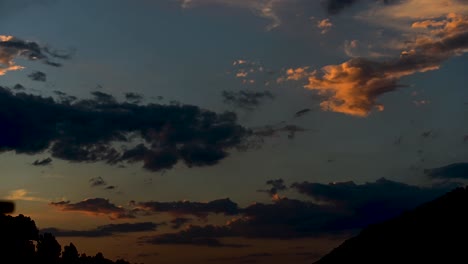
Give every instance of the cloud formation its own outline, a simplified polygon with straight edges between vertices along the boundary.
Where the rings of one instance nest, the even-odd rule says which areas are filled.
[[[93,187],[99,186],[103,186],[107,185],[107,184],[103,178],[101,177],[94,177],[89,180],[89,182],[92,188]]]
[[[198,217],[203,218],[207,217],[211,213],[215,214],[234,215],[239,214],[239,209],[237,204],[227,198],[225,199],[220,199],[204,203],[202,202],[179,201],[175,202],[158,202],[154,201],[146,202],[132,202],[135,212],[156,213],[169,213],[176,216],[192,215]]]
[[[14,71],[23,69],[24,67],[17,65],[14,61],[16,57],[20,57],[32,61],[41,61],[48,65],[58,67],[62,65],[49,59],[50,54],[48,54],[42,46],[35,42],[25,41],[18,38],[12,36],[0,35],[0,75],[4,75],[9,71]]]
[[[379,96],[405,86],[399,83],[402,77],[438,69],[444,61],[452,57],[464,54],[468,49],[468,16],[460,15],[452,13],[436,21],[426,20],[413,23],[413,28],[426,29],[423,33],[418,33],[415,41],[406,44],[406,48],[398,58],[381,61],[375,61],[363,58],[355,58],[338,65],[330,65],[323,67],[321,71],[312,71],[302,68],[287,70],[288,80],[295,80],[306,79],[307,83],[304,88],[314,90],[326,98],[321,104],[322,109],[357,116],[365,117],[375,108],[382,111],[384,106],[376,102]]]
[[[29,78],[34,81],[45,82],[47,81],[47,75],[43,72],[39,71],[35,71],[28,75]]]
[[[32,165],[37,166],[45,166],[49,165],[54,161],[49,157],[41,160],[35,160],[32,164]]]
[[[66,230],[50,227],[52,228],[45,228],[40,230],[41,233],[50,233],[57,237],[106,237],[114,235],[117,233],[125,233],[142,232],[155,231],[160,226],[165,224],[163,223],[142,222],[138,223],[132,223],[112,224],[100,226],[90,230]]]
[[[32,196],[30,192],[25,189],[18,189],[10,192],[8,196],[5,197],[6,200],[17,201],[24,201],[43,202],[48,202],[48,200],[40,197]]]
[[[429,169],[424,170],[424,173],[428,176],[434,179],[468,179],[468,163],[455,163],[449,165],[437,168]]]
[[[424,188],[382,179],[375,182],[359,185],[352,182],[325,184],[304,182],[292,184],[292,188],[310,197],[314,201],[306,201],[279,197],[268,204],[262,203],[255,203],[239,210],[237,215],[225,225],[189,225],[179,232],[153,235],[155,236],[144,237],[143,242],[153,244],[191,244],[220,246],[222,238],[236,237],[268,239],[286,239],[301,238],[348,233],[371,224],[397,215],[422,203],[433,199],[451,190],[457,184],[441,185],[436,185],[431,188]],[[284,185],[281,181],[272,181],[271,184],[283,189]]]
[[[257,107],[267,99],[274,99],[274,95],[271,92],[267,91],[258,92],[249,90],[243,90],[239,91],[222,91],[222,95],[224,103],[231,105],[237,108],[248,110],[252,110]]]
[[[228,151],[239,146],[250,134],[249,130],[237,124],[237,117],[233,112],[227,112],[219,114],[190,105],[162,105],[158,104],[140,105],[129,103],[119,103],[110,95],[100,92],[93,92],[94,99],[84,100],[77,100],[61,93],[61,101],[23,93],[12,93],[8,89],[0,87],[0,114],[0,122],[4,128],[0,132],[0,152],[12,150],[24,154],[34,154],[49,151],[53,157],[74,162],[95,162],[102,161],[112,164],[127,162],[143,162],[143,167],[151,171],[158,171],[170,169],[181,160],[188,166],[211,166],[228,156]],[[115,143],[120,143],[126,146],[118,149]],[[133,140],[144,143],[136,145]]]
[[[108,199],[100,198],[92,198],[90,199],[86,199],[77,203],[72,203],[69,201],[52,202],[48,204],[55,207],[63,211],[78,212],[90,215],[94,215],[96,216],[100,215],[104,215],[108,216],[111,220],[118,219],[123,219],[134,218],[134,215],[127,210],[110,202]]]

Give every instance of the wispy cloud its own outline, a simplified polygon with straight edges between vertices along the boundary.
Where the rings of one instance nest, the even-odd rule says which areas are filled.
[[[24,201],[43,202],[50,202],[47,199],[35,196],[33,196],[31,192],[30,192],[25,189],[18,189],[10,192],[8,196],[5,197],[5,199],[15,201]]]

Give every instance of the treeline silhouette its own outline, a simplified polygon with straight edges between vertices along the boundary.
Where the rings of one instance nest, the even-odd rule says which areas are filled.
[[[11,264],[22,263],[33,264],[37,263],[42,264],[130,264],[130,262],[121,259],[114,262],[114,261],[105,258],[101,252],[93,256],[88,256],[85,254],[79,254],[78,249],[71,243],[63,248],[63,252],[61,246],[53,235],[49,233],[40,234],[33,220],[21,214],[15,217],[7,215],[0,214],[0,263]]]
[[[439,198],[424,204],[411,211],[406,212],[397,217],[381,223],[369,226],[362,230],[360,234],[348,240],[314,264],[330,264],[353,263],[367,264],[424,263],[440,263],[444,264],[459,263],[468,263],[467,243],[468,233],[468,187],[456,189]]]

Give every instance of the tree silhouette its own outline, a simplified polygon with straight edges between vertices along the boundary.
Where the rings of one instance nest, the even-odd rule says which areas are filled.
[[[66,263],[73,264],[79,263],[79,254],[77,249],[72,242],[71,244],[70,242],[69,246],[65,246],[62,255],[62,261]]]
[[[128,261],[122,260],[113,261],[105,258],[101,252],[92,257],[85,254],[79,255],[78,251],[73,242],[65,246],[63,252],[61,246],[53,235],[49,233],[40,234],[35,223],[32,219],[21,214],[15,217],[0,213],[0,263],[7,263],[50,264],[130,264]]]
[[[37,242],[37,251],[36,253],[38,258],[41,262],[46,263],[54,264],[58,263],[60,258],[61,252],[61,245],[58,243],[53,235],[49,233],[45,233],[40,235],[39,234],[39,238]]]

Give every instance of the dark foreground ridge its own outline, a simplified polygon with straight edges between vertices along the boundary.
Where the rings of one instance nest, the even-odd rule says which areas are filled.
[[[369,263],[375,264],[390,263],[394,264],[401,263],[468,263],[468,255],[466,249],[466,240],[468,236],[468,187],[464,188],[458,188],[435,200],[424,204],[411,211],[404,213],[398,217],[378,224],[368,226],[358,235],[349,239],[314,264]]]
[[[57,241],[54,236],[49,233],[40,234],[34,222],[31,218],[20,215],[14,217],[0,213],[0,233],[3,237],[0,240],[0,263],[11,264],[15,263],[42,264],[131,264],[124,260],[111,261],[99,253],[94,256],[88,256],[85,254],[79,254],[75,246],[71,243],[63,248],[63,252],[61,246]]]

